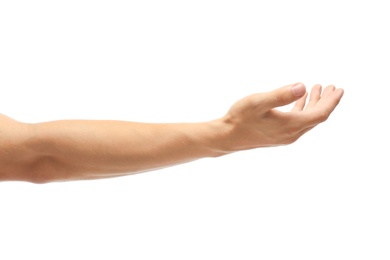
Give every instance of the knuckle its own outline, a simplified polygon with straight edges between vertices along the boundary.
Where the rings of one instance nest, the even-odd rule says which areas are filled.
[[[291,136],[287,138],[285,138],[285,140],[281,143],[284,145],[288,145],[292,144],[297,141],[298,137],[296,136]]]
[[[321,123],[326,121],[329,117],[329,113],[325,112],[327,111],[323,111],[319,113],[318,117],[318,121]]]
[[[284,133],[284,137],[282,143],[286,145],[294,143],[298,138],[296,129],[292,128],[288,129],[286,129]]]
[[[299,136],[295,136],[289,140],[289,144],[295,143],[299,138]]]
[[[253,108],[261,106],[262,104],[263,99],[261,94],[251,94],[253,95],[249,95],[246,99],[246,101],[249,107]]]

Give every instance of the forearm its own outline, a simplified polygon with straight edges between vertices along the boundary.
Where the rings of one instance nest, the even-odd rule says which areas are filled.
[[[206,157],[215,157],[223,154],[219,142],[224,139],[223,123],[218,120],[204,123],[172,124],[152,124],[117,121],[69,120],[40,123],[33,125],[35,136],[29,144],[38,155],[35,163],[31,166],[37,176],[42,182],[105,178],[119,176],[162,168],[195,160]]]

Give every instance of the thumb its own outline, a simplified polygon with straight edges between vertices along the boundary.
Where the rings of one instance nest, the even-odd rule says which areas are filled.
[[[288,85],[269,92],[265,93],[262,95],[263,100],[262,104],[266,110],[282,106],[287,105],[297,100],[305,95],[306,91],[304,84],[300,83],[296,83],[294,84]]]

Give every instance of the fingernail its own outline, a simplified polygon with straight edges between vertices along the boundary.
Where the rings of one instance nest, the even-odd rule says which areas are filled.
[[[294,85],[293,85],[291,89],[294,96],[299,97],[304,95],[306,91],[305,87],[302,83],[298,83]]]

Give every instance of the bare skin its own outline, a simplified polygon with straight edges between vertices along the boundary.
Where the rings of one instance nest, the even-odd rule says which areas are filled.
[[[35,183],[99,179],[128,175],[162,168],[184,163],[207,157],[215,157],[250,149],[291,144],[317,125],[326,121],[337,106],[343,95],[344,91],[331,85],[323,89],[320,85],[314,85],[309,96],[304,85],[298,82],[269,92],[250,95],[236,102],[223,117],[209,122],[188,123],[155,124],[121,121],[99,120],[63,120],[30,124],[20,122],[0,114],[0,181],[25,181]],[[290,112],[283,112],[275,108],[289,104],[295,101],[295,105]]]

